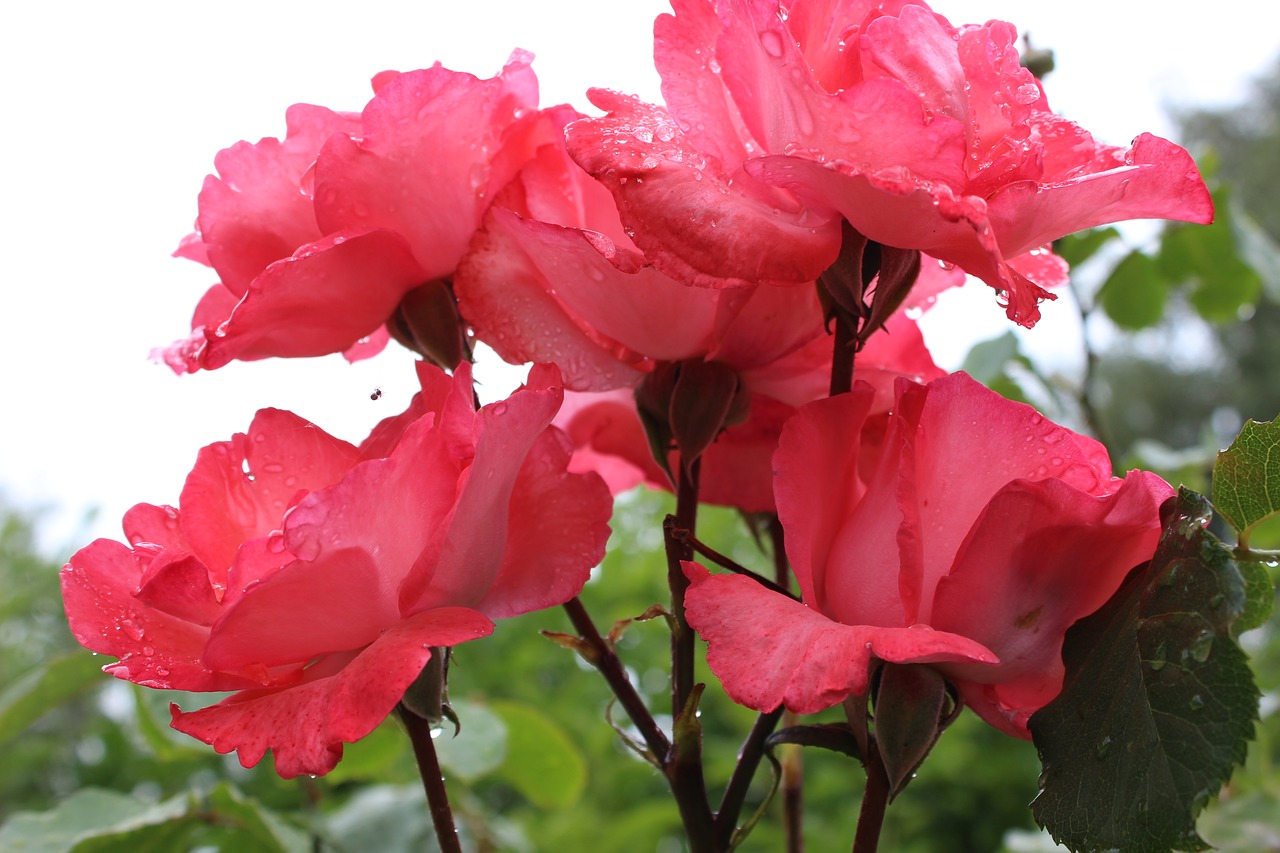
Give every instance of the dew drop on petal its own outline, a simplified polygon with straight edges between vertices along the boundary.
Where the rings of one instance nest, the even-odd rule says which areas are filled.
[[[776,31],[768,30],[760,34],[760,42],[766,53],[775,58],[781,58],[783,54],[783,42],[781,37]]]

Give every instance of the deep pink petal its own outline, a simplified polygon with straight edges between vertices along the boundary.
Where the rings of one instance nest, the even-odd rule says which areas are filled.
[[[136,505],[126,512],[122,522],[126,540],[132,545],[137,546],[144,543],[165,548],[188,550],[192,549],[181,529],[178,510],[170,506],[158,506],[144,503]]]
[[[154,348],[151,353],[151,359],[164,363],[177,374],[193,373],[203,368],[202,360],[207,344],[208,334],[212,333],[231,315],[239,301],[239,297],[233,294],[220,283],[210,288],[198,303],[192,318],[190,335],[167,346]]]
[[[381,352],[390,341],[390,336],[385,327],[381,326],[368,335],[359,339],[352,345],[342,352],[343,357],[347,362],[352,363],[373,357]]]
[[[957,265],[1002,292],[1010,318],[1025,325],[1033,325],[1039,319],[1038,302],[1055,297],[1007,265],[996,231],[992,226],[987,202],[976,196],[960,196],[948,185],[920,181],[909,174],[867,174],[837,161],[820,162],[789,157],[762,157],[747,164],[748,169],[761,180],[788,188],[812,204],[837,209],[860,233],[882,244],[902,248],[916,248],[939,260]],[[1019,253],[1042,245],[1018,246]]]
[[[490,634],[494,625],[482,615],[466,608],[443,608],[422,613],[394,625],[356,656],[341,655],[332,663],[322,660],[315,665],[322,671],[345,662],[341,669],[282,690],[242,692],[209,708],[184,714],[173,706],[173,727],[213,746],[221,754],[236,751],[243,766],[254,767],[270,748],[273,752],[277,774],[287,779],[303,774],[320,775],[332,769],[341,757],[343,744],[361,739],[377,727],[393,709],[429,660],[432,646],[451,646]]]
[[[431,417],[417,421],[404,432],[390,457],[365,461],[348,470],[337,484],[310,493],[287,515],[281,546],[298,559],[246,590],[214,628],[205,658],[223,668],[260,660],[272,665],[309,660],[317,654],[355,649],[366,645],[402,616],[397,601],[399,588],[428,544],[444,536],[465,462],[454,457]]]
[[[427,280],[403,241],[397,234],[385,231],[336,233],[299,248],[292,256],[273,264],[252,281],[244,298],[219,326],[205,326],[206,345],[198,360],[204,369],[216,369],[234,359],[253,360],[271,357],[310,357],[345,351],[379,329],[407,291]]]
[[[1101,496],[1114,491],[1108,452],[1097,442],[1052,423],[1029,406],[1008,401],[960,372],[931,383],[919,426],[920,436],[915,445],[918,510],[922,529],[928,531],[923,557],[929,574],[924,580],[925,602],[940,577],[948,572],[960,545],[995,494],[1011,481],[1057,479],[1087,495]]]
[[[554,366],[534,365],[527,383],[505,400],[485,406],[474,417],[474,456],[458,482],[457,496],[439,527],[438,534],[424,549],[399,588],[400,612],[409,613],[436,606],[451,605],[474,606],[488,594],[502,567],[511,521],[511,500],[517,477],[538,436],[548,427],[560,405],[563,395],[559,372]]]
[[[974,640],[925,627],[892,628],[846,625],[831,620],[804,605],[761,587],[754,580],[738,575],[711,575],[697,563],[685,563],[685,571],[692,583],[685,600],[689,622],[708,643],[708,662],[735,702],[766,713],[782,705],[798,713],[814,713],[838,703],[850,695],[865,693],[871,657],[897,663],[951,663],[996,664],[997,657]]]
[[[1025,719],[1059,693],[1063,674],[1061,651],[1065,630],[1106,603],[1131,569],[1151,557],[1160,534],[1159,506],[1174,490],[1154,474],[1132,471],[1118,492],[1100,497],[1078,491],[1058,480],[1012,483],[993,498],[962,547],[951,572],[939,581],[930,624],[978,640],[1000,656],[1000,667],[978,671],[961,667],[951,672],[955,681],[966,693],[966,702],[994,726],[1026,739]]]
[[[358,117],[300,103],[286,111],[287,135],[283,142],[270,137],[255,144],[241,142],[220,152],[215,159],[218,176],[208,176],[200,195],[199,232],[210,263],[218,272],[225,287],[238,297],[246,294],[253,279],[274,262],[291,256],[298,247],[321,238],[309,197],[300,191],[305,173],[309,170],[326,139],[335,134],[354,135],[359,133]]]
[[[492,196],[532,157],[540,140],[512,133],[536,120],[537,89],[527,54],[517,54],[497,77],[485,80],[438,66],[400,74],[384,83],[362,113],[361,139],[333,137],[318,158],[315,171],[316,218],[324,232],[385,230],[402,235],[421,270],[420,282],[451,275]]]
[[[602,560],[610,530],[608,523],[612,510],[612,497],[605,483],[596,474],[567,472],[572,445],[559,430],[545,430],[534,442],[516,480],[510,501],[506,547],[500,568],[489,590],[474,607],[492,618],[505,618],[563,603],[579,593],[594,567]]]
[[[990,198],[990,219],[1000,236],[1000,244],[1007,254],[1019,254],[1078,230],[1129,219],[1156,218],[1208,224],[1213,218],[1213,202],[1189,152],[1164,138],[1144,133],[1137,137],[1129,150],[1116,152],[1117,164],[1110,169],[1066,176],[1054,183],[1040,186],[1010,185]]]
[[[732,323],[719,335],[717,345],[707,353],[710,358],[733,367],[738,373],[745,373],[774,363],[819,339],[826,341],[827,336],[822,324],[822,311],[815,288],[794,289],[762,286],[743,294],[742,305],[732,316]]]
[[[566,392],[564,401],[553,423],[567,434],[573,446],[573,453],[567,469],[574,472],[592,471],[601,476],[613,495],[618,495],[645,481],[662,482],[666,477],[654,461],[637,412],[631,389],[617,389],[613,391],[597,393]]]
[[[494,200],[494,206],[515,212],[526,218],[570,228],[587,229],[600,233],[620,249],[635,249],[624,230],[610,192],[578,166],[568,154],[564,132],[566,125],[585,116],[565,104],[543,110],[539,120],[546,124],[551,141],[538,147],[534,156]]]
[[[796,410],[785,403],[758,394],[752,396],[747,421],[725,429],[702,455],[700,500],[710,504],[733,507],[749,513],[775,512],[772,460],[783,426]],[[669,488],[669,483],[665,477],[654,484]]]
[[[786,550],[804,600],[821,610],[825,601],[825,570],[832,541],[865,491],[858,475],[858,468],[863,426],[872,409],[875,394],[869,385],[855,385],[853,392],[803,407],[783,429],[773,463],[776,477],[774,490],[780,519],[787,533]]]
[[[301,492],[318,490],[337,482],[358,459],[356,449],[292,413],[266,408],[257,413],[247,433],[203,448],[185,482],[180,501],[182,530],[193,551],[216,573],[215,582],[226,585],[226,573],[243,541],[263,536],[282,527],[284,515]]]
[[[624,225],[633,230],[635,243],[658,268],[675,279],[703,286],[733,286],[756,283],[786,285],[813,281],[835,258],[839,243],[839,221],[810,211],[785,194],[758,186],[743,174],[731,186],[730,177],[689,144],[676,124],[659,108],[616,93],[592,89],[590,98],[609,115],[572,124],[566,129],[570,153],[579,164],[613,193]]]
[[[136,554],[120,543],[99,539],[74,554],[60,575],[64,605],[72,632],[80,643],[92,651],[117,657],[119,662],[106,665],[104,670],[117,677],[150,687],[206,691],[242,689],[265,681],[265,671],[258,667],[262,681],[240,674],[213,671],[202,662],[201,655],[209,629],[154,608],[134,597],[150,554]]]
[[[925,395],[925,386],[899,379],[899,395],[878,449],[869,441],[865,425],[860,447],[865,458],[855,460],[865,489],[855,505],[846,508],[843,523],[835,530],[817,590],[821,596],[815,605],[823,613],[846,624],[872,624],[902,627],[925,621],[919,618],[920,581],[923,571],[919,542],[922,529],[912,503],[917,495],[917,463],[913,452],[920,412]],[[820,421],[826,454],[841,441],[837,425],[827,413]],[[822,465],[817,447],[800,464]],[[825,408],[830,401],[819,401],[810,408]]]
[[[507,211],[493,209],[460,266],[454,282],[460,310],[481,336],[508,362],[555,361],[564,369],[567,385],[575,390],[604,390],[635,385],[647,369],[647,358],[683,358],[708,347],[716,300],[668,279],[652,268],[619,269],[580,231],[522,219]],[[625,264],[632,260],[627,253],[620,260]]]

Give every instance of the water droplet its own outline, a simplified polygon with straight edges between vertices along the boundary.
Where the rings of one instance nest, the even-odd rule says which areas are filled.
[[[1205,701],[1200,694],[1194,694],[1188,702],[1189,709],[1193,711],[1199,710],[1203,708],[1205,704]]]
[[[140,640],[143,635],[143,629],[132,620],[126,619],[119,623],[118,628],[122,630],[135,640]]]
[[[1212,632],[1206,630],[1197,635],[1188,648],[1187,653],[1195,660],[1202,663],[1206,661],[1210,655],[1215,637]]]
[[[783,42],[781,37],[776,31],[770,30],[760,33],[760,42],[766,53],[775,58],[781,58],[783,54]]]
[[[159,676],[164,677],[169,676],[170,672],[167,668],[161,667],[157,667],[154,672]]]
[[[1103,737],[1096,747],[1097,757],[1103,760],[1109,751],[1112,739],[1109,735]]]
[[[1167,657],[1166,644],[1163,640],[1156,648],[1153,659],[1148,662],[1153,671],[1159,671],[1164,668],[1167,662]]]
[[[143,655],[146,657],[150,657],[154,656],[155,652],[154,647],[148,645],[144,645],[141,650]]]

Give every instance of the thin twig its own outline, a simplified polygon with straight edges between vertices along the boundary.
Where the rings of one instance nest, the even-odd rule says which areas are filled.
[[[772,591],[797,601],[801,600],[785,588],[763,576],[745,567],[707,545],[700,540],[689,531],[678,527],[673,527],[670,534],[679,541],[687,542],[695,552],[731,572],[749,577]]]
[[[576,596],[562,606],[582,641],[592,648],[593,656],[592,662],[601,673],[654,756],[660,762],[664,762],[670,750],[670,742],[655,720],[641,697],[632,684],[621,661],[612,647],[602,636],[580,600]]]

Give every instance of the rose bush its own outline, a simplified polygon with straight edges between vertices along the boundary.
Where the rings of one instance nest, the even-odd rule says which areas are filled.
[[[1047,421],[1029,406],[1008,401],[961,373],[923,385],[899,379],[892,414],[875,416],[871,386],[859,383],[852,393],[805,405],[785,426],[775,458],[777,511],[786,531],[786,550],[802,593],[803,604],[765,589],[746,576],[714,576],[690,562],[687,619],[709,644],[708,661],[735,701],[765,712],[784,704],[798,713],[816,712],[866,690],[871,660],[935,665],[983,720],[1004,731],[1027,739],[1026,720],[1060,691],[1063,674],[1061,646],[1066,628],[1105,603],[1131,569],[1151,557],[1160,533],[1159,506],[1174,490],[1154,474],[1136,471],[1121,479],[1112,477],[1108,455],[1100,444]]]
[[[428,662],[432,646],[450,646],[486,635],[497,619],[563,603],[577,594],[604,550],[612,501],[598,476],[566,472],[570,449],[563,434],[549,426],[564,393],[554,366],[534,366],[527,385],[500,402],[475,410],[469,364],[450,378],[432,366],[420,365],[421,390],[406,414],[384,421],[359,448],[339,440],[292,414],[272,409],[259,411],[247,433],[203,448],[184,486],[179,508],[139,504],[123,519],[127,544],[101,539],[75,553],[61,574],[64,602],[73,633],[84,646],[120,659],[105,671],[141,685],[197,691],[240,691],[211,707],[186,713],[174,707],[173,726],[252,766],[271,748],[280,776],[327,773],[341,757],[342,745],[367,735],[394,708]]]
[[[745,283],[797,284],[814,280],[838,255],[842,218],[871,240],[902,249],[918,249],[977,275],[1002,294],[1010,318],[1030,327],[1048,288],[1065,281],[1066,266],[1047,249],[1051,241],[1073,231],[1126,218],[1167,218],[1206,223],[1212,219],[1212,201],[1187,151],[1163,139],[1143,133],[1128,150],[1099,144],[1085,130],[1051,112],[1039,83],[1019,62],[1013,26],[1002,22],[956,28],[923,4],[800,0],[782,6],[777,0],[673,0],[674,14],[658,17],[654,57],[663,82],[666,109],[612,92],[593,89],[590,100],[609,114],[569,126],[569,149],[576,160],[615,194],[624,223],[653,264],[674,278],[710,286]]]
[[[317,106],[296,105],[287,112],[288,132],[284,141],[242,142],[220,152],[201,192],[196,233],[184,240],[177,254],[210,264],[222,279],[198,303],[191,336],[156,353],[177,373],[217,368],[234,359],[313,356],[342,351],[352,360],[376,354],[388,340],[382,326],[409,290],[450,275],[493,197],[548,138],[549,126],[536,111],[538,92],[529,54],[517,51],[498,76],[485,80],[438,66],[404,73],[384,72],[373,79],[375,94],[360,116],[334,113]]]

